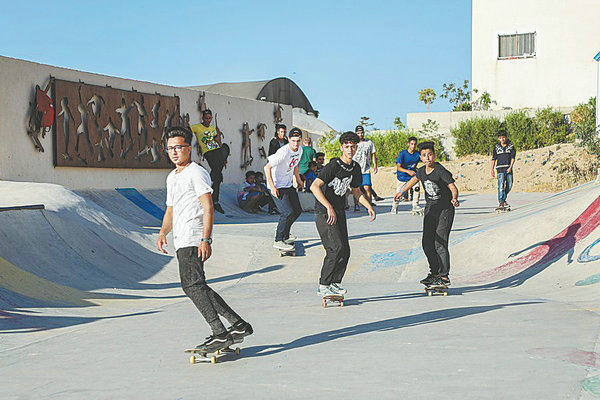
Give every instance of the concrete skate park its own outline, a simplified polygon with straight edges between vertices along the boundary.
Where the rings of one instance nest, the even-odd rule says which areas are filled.
[[[297,238],[298,256],[281,258],[272,245],[277,216],[245,214],[235,206],[235,188],[225,184],[222,199],[227,215],[216,215],[213,254],[205,266],[211,284],[256,330],[241,345],[241,355],[223,355],[216,364],[190,364],[184,349],[202,342],[209,333],[208,326],[180,288],[176,258],[158,253],[155,244],[166,192],[159,190],[117,190],[73,191],[51,184],[0,182],[1,207],[18,207],[0,212],[1,257],[0,262],[1,398],[5,399],[218,398],[309,398],[316,394],[343,397],[486,399],[591,399],[600,396],[599,318],[600,246],[600,186],[591,183],[557,194],[515,193],[511,195],[512,213],[494,214],[495,197],[491,194],[462,194],[450,239],[453,284],[447,296],[427,297],[418,281],[427,273],[427,264],[420,246],[422,218],[410,215],[408,202],[401,204],[399,215],[389,214],[390,199],[379,203],[377,220],[371,223],[365,211],[348,213],[352,255],[344,283],[348,291],[345,307],[322,308],[316,289],[324,252],[311,213],[304,213],[292,229]]]

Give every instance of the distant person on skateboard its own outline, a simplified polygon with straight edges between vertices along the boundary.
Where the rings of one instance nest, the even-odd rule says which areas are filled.
[[[212,182],[212,190],[213,188],[212,198],[215,210],[220,213],[224,213],[223,207],[219,204],[220,190],[220,185],[223,180],[223,176],[222,171],[225,166],[226,160],[230,149],[221,143],[221,139],[215,128],[211,123],[213,118],[211,110],[208,109],[202,112],[202,123],[190,126],[197,138],[199,147],[211,170],[210,175]]]
[[[293,251],[295,248],[294,244],[295,238],[290,236],[290,230],[292,225],[301,214],[302,210],[297,191],[293,185],[293,179],[295,176],[298,187],[303,187],[304,183],[299,174],[299,163],[302,152],[300,145],[302,138],[302,133],[298,128],[293,128],[289,134],[289,142],[267,158],[268,162],[264,168],[269,190],[270,190],[280,215],[275,236],[274,247],[281,251]]]
[[[213,207],[211,181],[207,171],[191,160],[191,151],[192,131],[182,127],[174,127],[167,130],[167,151],[170,159],[177,167],[167,176],[167,189],[166,210],[156,245],[160,251],[166,254],[167,239],[166,235],[173,229],[173,239],[177,257],[182,288],[195,305],[210,326],[212,333],[198,348],[210,353],[242,341],[244,337],[253,333],[252,327],[230,308],[221,297],[208,286],[205,279],[204,264],[211,255],[212,233],[214,212]],[[230,329],[225,328],[219,316],[224,317],[231,325]]]
[[[408,147],[399,153],[396,159],[396,164],[397,168],[396,175],[397,179],[396,184],[396,191],[399,192],[404,185],[413,177],[415,176],[418,162],[420,162],[420,155],[416,148],[417,142],[417,137],[410,137],[408,140]],[[420,185],[417,183],[414,188],[409,190],[407,194],[412,202],[412,212],[418,212],[422,210],[419,206],[420,190]],[[399,202],[394,200],[391,211],[393,214],[397,214],[397,209]]]
[[[376,218],[376,214],[371,204],[362,193],[360,189],[362,182],[362,172],[360,166],[353,159],[359,139],[354,132],[344,132],[339,139],[342,157],[332,159],[321,171],[311,186],[311,190],[318,201],[316,205],[315,216],[316,226],[326,253],[321,272],[319,289],[317,293],[321,296],[342,295],[347,291],[340,286],[343,277],[350,257],[350,250],[345,209],[345,199],[346,193],[350,187],[354,195],[362,205],[366,207],[372,221]]]
[[[450,286],[449,274],[450,270],[450,256],[448,246],[449,237],[455,214],[454,208],[459,206],[458,197],[459,193],[451,173],[440,164],[435,161],[435,151],[433,142],[423,142],[418,145],[421,161],[425,165],[417,169],[416,175],[410,179],[394,197],[396,202],[415,185],[421,182],[425,191],[426,204],[424,213],[422,246],[429,264],[430,271],[429,275],[419,282],[427,286]]]
[[[493,178],[496,173],[498,185],[498,200],[499,204],[498,209],[503,209],[508,208],[511,206],[505,201],[512,187],[513,181],[513,167],[516,156],[516,150],[513,144],[508,140],[506,131],[502,128],[498,133],[498,143],[494,146],[492,158],[492,167],[491,174]]]

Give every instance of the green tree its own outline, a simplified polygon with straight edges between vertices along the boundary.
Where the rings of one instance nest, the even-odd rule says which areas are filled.
[[[480,97],[475,101],[474,100],[472,108],[475,110],[489,110],[489,109],[492,104],[496,104],[496,101],[492,99],[492,98],[489,92],[485,91],[484,91]],[[479,92],[478,91],[477,89],[473,89],[474,94],[475,93]]]
[[[323,152],[328,160],[332,159],[332,158],[341,156],[341,152],[338,139],[339,135],[336,131],[332,130],[320,137],[318,141],[318,145],[319,149]]]
[[[426,88],[419,91],[418,90],[419,97],[419,101],[423,102],[427,106],[428,112],[429,110],[429,105],[435,100],[436,96],[436,95],[435,91],[431,88]]]
[[[419,134],[426,137],[436,135],[439,128],[439,125],[437,121],[429,119],[427,119],[427,121],[423,123],[421,129],[418,130]]]
[[[598,126],[596,122],[596,117],[595,113],[596,107],[596,98],[592,96],[587,103],[581,103],[575,107],[571,114],[571,119],[572,129],[575,136],[580,141],[580,145],[586,148],[590,153],[600,157],[600,140],[597,133]]]
[[[374,123],[370,122],[370,117],[364,116],[360,118],[358,123],[364,127],[366,132],[368,130],[369,130],[370,127],[374,125]]]
[[[399,131],[401,131],[405,129],[406,128],[400,117],[396,117],[394,121],[394,124]]]
[[[439,97],[446,98],[454,106],[453,111],[472,111],[471,97],[471,93],[469,89],[469,80],[464,80],[463,85],[459,86],[453,83],[446,84],[445,82],[443,85],[443,92]]]

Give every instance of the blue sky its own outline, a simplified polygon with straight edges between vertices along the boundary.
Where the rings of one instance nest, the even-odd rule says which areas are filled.
[[[321,118],[338,130],[352,129],[361,116],[369,116],[379,129],[391,128],[397,115],[406,123],[406,113],[426,111],[427,107],[418,100],[417,90],[431,86],[439,95],[443,83],[460,82],[471,77],[471,0],[321,1],[307,0],[303,2],[279,1],[108,1],[97,2],[54,1],[3,2],[3,11],[0,15],[0,55],[103,74],[178,86],[268,79],[283,76],[294,80],[306,94]],[[439,97],[431,106],[431,111],[448,111],[451,105]]]

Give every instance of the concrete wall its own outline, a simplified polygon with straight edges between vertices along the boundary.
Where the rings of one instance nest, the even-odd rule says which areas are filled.
[[[134,187],[142,189],[163,188],[168,170],[53,167],[52,133],[41,140],[46,152],[37,152],[26,132],[29,106],[36,83],[43,88],[51,75],[57,78],[99,85],[109,85],[115,88],[129,90],[133,87],[139,92],[168,94],[180,96],[181,113],[190,113],[191,124],[200,122],[200,114],[197,107],[198,91],[83,72],[4,57],[0,58],[0,180],[44,182],[63,185],[71,189],[112,189],[118,187]],[[263,145],[268,151],[268,142],[274,134],[273,112],[275,104],[266,102],[206,93],[206,103],[218,117],[219,127],[225,135],[224,141],[229,144],[231,151],[227,167],[224,171],[224,183],[242,183],[245,171],[241,169],[241,130],[243,122],[248,122],[251,129],[256,127],[260,122],[267,124],[266,140],[260,143],[255,132],[251,136],[253,163],[248,169],[256,170],[264,166],[266,160],[259,158],[258,147]],[[283,123],[292,127],[292,107],[284,105],[282,113]],[[208,169],[207,162],[200,163]]]
[[[596,66],[593,57],[600,49],[600,26],[597,22],[600,6],[599,0],[506,0],[502,1],[482,0],[472,0],[472,87],[484,91],[488,91],[497,103],[496,108],[509,107],[515,108],[552,106],[557,107],[574,106],[596,95]],[[536,54],[534,58],[498,60],[498,35],[536,32]]]
[[[437,122],[439,126],[437,133],[441,138],[441,143],[445,148],[451,160],[456,158],[454,150],[455,140],[451,134],[450,129],[457,127],[460,122],[474,118],[483,118],[496,117],[503,121],[505,116],[516,110],[492,110],[489,111],[453,112],[407,113],[407,128],[413,130],[417,131],[421,129],[423,124],[429,119]],[[570,114],[572,107],[557,107],[556,109],[561,111],[566,115]],[[526,109],[525,111],[532,117],[538,109]]]

